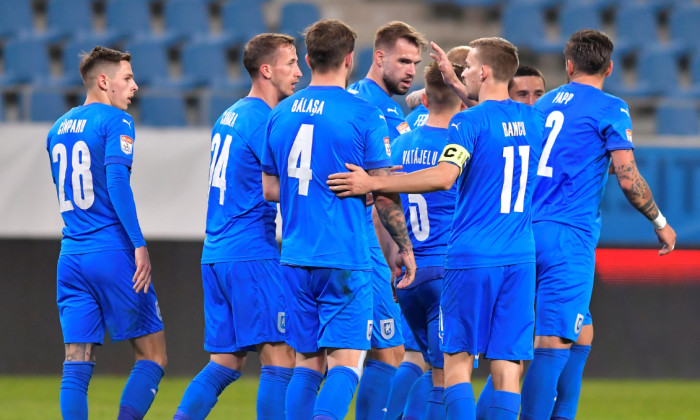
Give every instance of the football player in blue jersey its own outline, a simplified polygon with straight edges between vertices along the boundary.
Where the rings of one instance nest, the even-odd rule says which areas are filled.
[[[370,228],[368,234],[373,270],[372,276],[373,294],[373,330],[371,348],[367,355],[367,363],[359,387],[356,400],[356,416],[358,420],[382,419],[387,408],[393,380],[404,357],[404,336],[401,326],[401,315],[399,306],[393,299],[390,282],[391,274],[377,240],[372,219],[372,207],[367,208],[367,221]],[[375,34],[373,61],[365,79],[359,81],[347,88],[350,92],[376,106],[381,110],[388,129],[390,142],[402,133],[410,131],[400,106],[390,97],[395,94],[402,95],[408,91],[416,73],[416,66],[421,60],[421,54],[427,43],[422,35],[405,22],[393,21],[379,28]],[[422,358],[416,346],[411,348],[412,337],[407,337],[409,351],[414,350],[416,358]],[[400,375],[406,392],[413,382]],[[412,369],[408,372],[422,373],[422,369]],[[415,364],[409,366],[404,364],[403,369],[412,368]],[[405,401],[405,393],[401,401]]]
[[[402,201],[417,264],[416,278],[410,286],[396,291],[399,304],[422,352],[432,368],[432,386],[427,409],[418,413],[404,411],[403,419],[445,419],[446,412],[443,401],[443,354],[439,346],[439,306],[443,283],[445,256],[452,225],[455,206],[456,184],[447,191],[439,191],[423,194],[401,194]],[[455,93],[444,82],[440,70],[433,62],[425,70],[425,90],[422,96],[422,103],[429,112],[426,124],[398,137],[392,144],[392,158],[394,165],[402,165],[405,172],[412,172],[437,165],[441,152],[447,144],[448,129],[451,118],[466,107]],[[463,67],[454,65],[456,74],[462,74]],[[380,241],[383,245],[389,241]]]
[[[411,129],[424,125],[426,123],[428,116],[428,110],[422,103],[422,96],[424,92],[424,89],[420,89],[406,96],[406,101],[407,105],[412,111],[406,117],[406,121]],[[447,53],[447,57],[450,62],[461,67],[463,67],[470,48],[467,46],[458,46],[451,49]],[[474,103],[469,106],[476,105]]]
[[[531,359],[533,351],[535,279],[535,254],[530,208],[536,168],[541,154],[544,123],[543,115],[535,108],[510,100],[507,87],[518,66],[517,49],[503,38],[483,38],[471,42],[463,76],[468,99],[479,100],[479,105],[457,114],[450,122],[448,144],[442,152],[438,165],[402,176],[370,177],[357,165],[347,164],[348,172],[334,174],[327,180],[332,190],[342,197],[373,191],[416,194],[449,189],[457,181],[457,198],[454,222],[447,250],[444,283],[440,306],[441,349],[444,353],[444,399],[448,419],[475,419],[475,406],[471,380],[472,367],[479,353],[489,359],[495,390],[489,410],[492,418],[516,419],[520,405],[519,383],[522,360]],[[452,63],[444,63],[444,54],[434,55],[442,72]],[[402,281],[397,284],[398,289],[408,286]]]
[[[145,241],[138,222],[133,196],[129,182],[134,150],[134,126],[132,117],[125,112],[138,89],[130,63],[130,54],[98,46],[82,57],[79,70],[87,91],[85,104],[72,109],[56,121],[48,134],[47,145],[53,180],[56,186],[59,208],[65,224],[57,268],[57,302],[65,346],[65,357],[60,396],[61,411],[64,419],[88,419],[87,391],[95,363],[95,346],[102,345],[106,329],[112,341],[129,340],[134,350],[136,362],[121,396],[118,419],[142,419],[155,397],[167,361],[164,329],[156,295],[151,283],[151,265]]]
[[[338,20],[320,20],[305,30],[306,59],[312,71],[310,86],[286,99],[270,112],[262,158],[263,192],[266,199],[279,202],[283,221],[281,262],[287,301],[287,341],[297,352],[295,369],[288,388],[286,406],[288,419],[342,419],[346,414],[362,371],[365,352],[369,349],[372,332],[372,308],[371,261],[367,238],[370,228],[366,221],[365,195],[340,199],[326,187],[325,180],[330,174],[343,169],[344,162],[350,161],[378,176],[389,177],[390,145],[385,120],[377,107],[345,91],[353,62],[353,52],[356,35],[351,28]],[[408,263],[408,282],[412,281],[415,271],[415,263],[398,194],[376,194],[374,198],[375,206],[384,225],[398,245],[401,259]],[[327,373],[323,389],[316,395],[326,369]]]
[[[543,75],[540,70],[531,66],[523,65],[518,68],[515,75],[509,84],[509,94],[512,100],[531,105],[532,105],[541,97],[545,94],[545,80]]]
[[[581,377],[593,337],[593,330],[588,310],[593,287],[595,248],[599,238],[601,223],[600,206],[611,162],[619,184],[630,203],[650,221],[662,247],[658,255],[664,255],[674,250],[677,235],[659,210],[649,187],[638,171],[633,155],[632,128],[628,105],[622,100],[602,92],[604,80],[614,70],[611,58],[613,43],[606,34],[595,30],[581,30],[571,36],[565,47],[566,69],[570,82],[546,94],[534,105],[546,115],[546,124],[553,129],[547,138],[537,170],[538,178],[533,198],[533,227],[537,249],[537,285],[535,354],[524,381],[521,419],[574,419],[581,385]]]
[[[217,121],[212,131],[207,221],[202,263],[205,310],[205,349],[211,353],[209,363],[192,381],[186,390],[174,419],[194,420],[205,418],[216,402],[219,395],[228,385],[240,377],[248,350],[258,350],[262,366],[257,401],[257,419],[270,419],[284,418],[285,393],[294,368],[294,352],[285,342],[285,305],[278,245],[275,239],[276,205],[263,199],[260,162],[267,118],[271,110],[283,99],[292,94],[301,75],[293,38],[286,35],[266,33],[254,37],[245,46],[243,62],[252,80],[252,87],[248,95],[227,109]]]

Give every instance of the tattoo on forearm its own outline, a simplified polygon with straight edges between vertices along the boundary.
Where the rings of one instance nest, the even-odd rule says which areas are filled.
[[[406,222],[402,206],[398,194],[386,194],[387,200],[383,200],[375,201],[375,207],[382,223],[389,233],[401,252],[412,249],[412,244],[408,235]]]
[[[639,172],[637,168],[634,160],[630,161],[632,162],[613,167],[618,178],[618,182],[622,189],[626,197],[630,203],[650,220],[654,220],[659,214],[658,207],[654,200],[649,186]]]

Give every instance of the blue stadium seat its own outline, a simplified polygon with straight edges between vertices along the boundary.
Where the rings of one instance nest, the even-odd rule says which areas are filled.
[[[693,101],[684,100],[677,98],[668,98],[661,101],[656,109],[656,133],[660,135],[685,136],[697,136],[700,132],[700,119],[698,116],[698,107],[697,102]]]
[[[233,0],[226,3],[222,6],[223,31],[224,35],[230,39],[233,44],[244,44],[256,35],[262,33],[269,32],[265,21],[261,4],[255,1],[243,0]]]
[[[4,65],[4,72],[0,74],[0,86],[7,86],[24,83],[36,83],[45,82],[50,79],[50,72],[48,52],[48,44],[42,39],[31,37],[22,37],[8,40],[4,47],[3,59]]]
[[[183,87],[198,87],[206,85],[212,87],[216,87],[220,89],[236,89],[240,88],[241,83],[246,84],[240,80],[231,79],[228,75],[228,52],[226,47],[215,41],[204,39],[190,41],[183,47],[181,55],[182,71],[183,78],[181,82]]]
[[[25,110],[26,114],[24,118],[32,122],[54,122],[69,109],[64,92],[44,87],[34,87],[22,94],[22,105]]]
[[[355,51],[354,58],[354,66],[352,74],[352,81],[357,81],[363,79],[367,74],[370,68],[373,61],[374,50],[373,46],[369,45]]]
[[[627,53],[638,50],[638,49],[655,45],[659,43],[657,19],[657,10],[653,4],[642,2],[624,2],[615,10],[615,31],[616,35],[614,39],[616,49],[622,53]]]
[[[4,101],[4,97],[1,93],[0,96],[0,122],[1,122],[5,121],[6,117],[5,116]]]
[[[537,53],[548,54],[563,53],[564,43],[561,39],[551,40],[547,38],[546,25],[543,8],[533,7],[531,4],[520,2],[507,5],[502,13],[502,36],[511,42],[519,48],[529,49]]]
[[[89,53],[95,46],[100,45],[112,48],[117,47],[114,45],[106,45],[99,39],[95,39],[85,35],[79,35],[79,36],[65,43],[62,49],[62,59],[63,75],[52,83],[52,85],[64,87],[73,87],[82,86],[82,80],[79,71],[79,66],[81,59],[80,55],[83,53]]]
[[[678,5],[671,9],[668,22],[670,37],[671,41],[679,44],[683,47],[700,49],[700,4],[695,3],[689,4]]]
[[[145,38],[132,41],[125,46],[125,50],[131,53],[132,57],[131,62],[134,73],[134,78],[138,85],[147,87],[150,86],[171,87],[176,85],[175,81],[171,78],[169,71],[168,58],[168,52],[166,47],[161,41],[151,38]]]
[[[27,1],[5,0],[0,0],[0,38],[9,37],[15,37],[21,35],[27,35],[34,32],[34,26],[32,8],[31,2]]]
[[[320,19],[321,14],[317,5],[313,3],[295,2],[284,3],[281,9],[280,16],[279,27],[278,31],[298,38],[305,28]]]
[[[55,39],[62,38],[72,37],[80,33],[87,33],[94,34],[93,23],[92,5],[89,0],[49,0],[47,6],[47,33]]]
[[[676,55],[672,50],[657,45],[646,48],[639,53],[636,64],[637,79],[635,84],[631,86],[611,86],[610,90],[613,94],[624,97],[647,98],[658,96],[670,95],[676,93],[679,89],[680,72],[679,65]]]
[[[559,14],[559,22],[560,32],[562,39],[566,40],[574,33],[579,30],[588,28],[601,30],[603,26],[600,7],[595,3],[578,2],[576,3],[568,3],[563,6]]]
[[[147,1],[140,0],[109,0],[106,6],[105,14],[106,20],[106,32],[120,39],[124,39],[133,38],[139,36],[152,36],[151,19],[150,7]]]
[[[164,23],[166,34],[174,36],[180,41],[197,36],[207,36],[210,34],[208,4],[200,0],[168,0],[164,5]]]
[[[137,96],[139,104],[140,116],[140,124],[147,126],[184,126],[187,124],[185,99],[181,93],[170,91],[151,90],[149,91],[139,92]]]
[[[206,95],[204,103],[206,104],[206,114],[204,120],[206,124],[213,125],[221,115],[221,114],[238,100],[247,95],[249,89],[237,91],[233,90],[229,91],[211,91]]]

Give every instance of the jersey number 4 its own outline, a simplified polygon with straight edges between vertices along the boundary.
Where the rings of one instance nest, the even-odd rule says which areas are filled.
[[[298,195],[308,196],[309,183],[312,178],[312,171],[310,167],[311,163],[311,155],[313,140],[313,134],[314,126],[310,124],[302,124],[296,136],[288,157],[287,166],[287,175],[291,178],[296,178],[299,180]]]
[[[72,175],[71,179],[73,202],[66,199],[65,188],[65,181],[68,164],[68,153],[65,145],[61,143],[57,143],[52,150],[52,163],[59,163],[59,170],[57,182],[59,207],[60,212],[70,211],[74,209],[73,203],[83,210],[90,208],[94,202],[93,178],[90,170],[91,160],[89,149],[87,145],[84,141],[78,141],[73,145],[71,156]]]

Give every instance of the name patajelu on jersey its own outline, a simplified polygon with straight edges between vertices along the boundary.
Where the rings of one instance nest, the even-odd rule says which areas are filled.
[[[435,166],[439,155],[437,151],[431,150],[420,149],[416,148],[411,150],[404,150],[402,157],[402,165],[413,164],[419,164],[426,165]]]
[[[295,100],[292,106],[291,112],[297,112],[308,113],[312,115],[322,115],[325,101],[319,100],[309,100],[305,98],[301,98]]]
[[[67,119],[61,123],[59,128],[56,134],[61,135],[67,133],[79,133],[83,132],[83,130],[87,122],[87,119]]]

